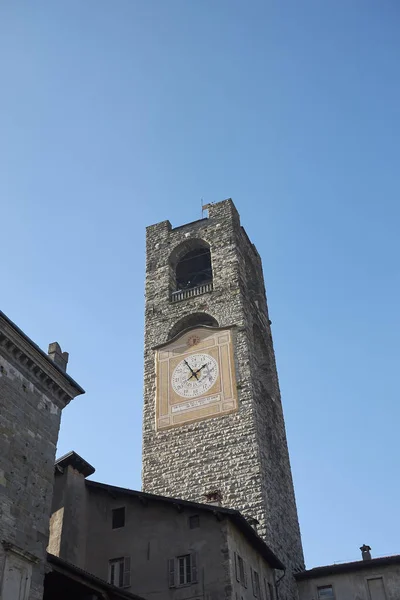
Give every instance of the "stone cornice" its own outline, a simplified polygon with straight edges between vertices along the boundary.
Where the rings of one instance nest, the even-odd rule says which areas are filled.
[[[43,389],[47,393],[55,399],[62,409],[67,404],[76,396],[85,392],[72,378],[61,370],[40,348],[0,311],[0,352],[4,353],[5,357],[9,357],[15,363],[20,366],[26,377]]]
[[[26,560],[36,564],[40,562],[40,559],[35,555],[27,551],[20,548],[11,542],[6,540],[2,540],[3,549],[7,552],[11,552],[21,557]]]

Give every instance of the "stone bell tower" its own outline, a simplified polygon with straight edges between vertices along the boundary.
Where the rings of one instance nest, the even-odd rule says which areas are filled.
[[[258,532],[287,567],[287,573],[280,586],[282,598],[296,598],[297,594],[291,573],[304,567],[304,562],[277,374],[260,257],[240,223],[240,217],[231,199],[208,206],[208,217],[176,228],[166,221],[147,227],[143,453],[143,489],[147,492],[203,502],[216,493],[224,506],[240,510],[246,517],[259,520]]]

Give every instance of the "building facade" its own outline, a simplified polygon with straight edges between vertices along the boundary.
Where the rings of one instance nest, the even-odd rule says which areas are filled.
[[[56,463],[55,479],[49,548],[50,553],[88,573],[125,591],[141,595],[148,600],[231,600],[277,600],[276,573],[283,574],[284,566],[239,512],[212,504],[201,504],[112,486],[85,479],[94,470],[82,459],[72,451]]]
[[[50,344],[48,356],[42,351],[14,324],[0,311],[0,546],[0,599],[5,600],[41,600],[43,596],[43,587],[54,476],[54,462],[62,409],[76,396],[84,392],[65,372],[68,355],[61,352],[57,343]]]
[[[363,560],[319,567],[296,574],[300,600],[398,600],[400,596],[400,555],[372,559],[368,550],[366,557],[363,551]]]
[[[208,206],[208,217],[173,229],[168,220],[147,228],[143,450],[143,491],[201,502],[216,496],[224,506],[236,509],[258,522],[258,531],[288,569],[282,584],[283,598],[297,598],[293,573],[304,568],[304,562],[269,318],[260,257],[240,223],[240,219],[232,200],[227,200]]]

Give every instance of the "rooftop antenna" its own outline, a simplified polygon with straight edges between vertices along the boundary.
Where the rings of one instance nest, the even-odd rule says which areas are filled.
[[[201,218],[204,218],[204,211],[207,211],[209,208],[213,203],[211,203],[203,204],[203,196],[201,199]]]

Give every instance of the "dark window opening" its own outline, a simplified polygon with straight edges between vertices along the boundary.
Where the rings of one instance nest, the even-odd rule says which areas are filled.
[[[189,528],[192,529],[198,528],[200,526],[199,519],[199,515],[193,515],[189,517]]]
[[[120,507],[122,508],[113,509],[112,512],[112,527],[113,529],[120,528],[124,527],[125,523],[125,507]]]
[[[176,290],[181,290],[193,288],[207,283],[212,282],[212,277],[211,256],[209,248],[199,247],[186,253],[178,262],[176,268]]]

